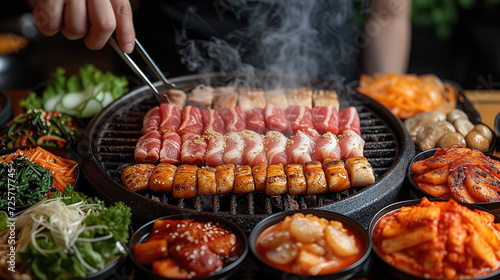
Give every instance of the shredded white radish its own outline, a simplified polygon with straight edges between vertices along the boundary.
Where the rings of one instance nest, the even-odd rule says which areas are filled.
[[[29,208],[18,217],[16,223],[17,227],[21,229],[18,234],[17,251],[24,251],[30,245],[43,255],[63,251],[75,254],[78,259],[87,270],[91,272],[95,272],[99,269],[93,267],[85,262],[75,243],[78,242],[97,242],[112,239],[114,235],[110,234],[105,236],[93,238],[88,238],[78,237],[85,231],[92,231],[98,229],[106,229],[107,225],[101,225],[85,226],[84,221],[88,215],[92,214],[95,210],[101,210],[101,205],[82,202],[67,205],[63,202],[63,198],[51,198],[44,200]],[[50,235],[58,248],[51,250],[41,248],[36,241],[41,238],[48,240]]]

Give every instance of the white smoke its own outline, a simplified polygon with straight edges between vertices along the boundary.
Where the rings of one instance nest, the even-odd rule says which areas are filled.
[[[204,73],[213,72],[228,72],[235,71],[247,73],[252,73],[255,69],[304,77],[320,78],[342,83],[345,74],[343,70],[349,64],[356,64],[356,54],[353,50],[352,43],[352,35],[355,28],[353,2],[343,0],[328,0],[322,1],[310,0],[219,0],[219,6],[225,8],[226,13],[233,13],[236,17],[247,21],[249,26],[233,31],[224,38],[212,38],[207,41],[196,41],[188,38],[187,33],[184,29],[178,34],[177,43],[182,45],[181,56],[189,71]],[[196,17],[201,24],[209,25],[196,14],[196,9],[191,9],[187,12],[186,17]]]

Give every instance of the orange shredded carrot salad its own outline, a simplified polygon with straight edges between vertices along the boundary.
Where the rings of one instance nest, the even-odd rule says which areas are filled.
[[[39,146],[35,148],[31,148],[23,150],[18,149],[16,152],[6,155],[0,158],[0,163],[5,162],[9,162],[21,156],[27,157],[29,161],[39,164],[45,169],[51,170],[51,176],[54,178],[53,185],[58,191],[62,191],[66,188],[67,184],[73,185],[75,182],[77,174],[76,169],[78,163],[73,160],[60,157],[46,150]]]
[[[366,74],[361,75],[359,86],[357,88],[358,91],[372,98],[380,103],[390,110],[393,114],[402,119],[410,118],[417,114],[427,111],[439,109],[446,113],[448,113],[456,107],[457,91],[456,87],[448,83],[444,83],[436,76],[432,74],[422,75],[418,76],[413,74],[403,74],[391,73],[384,75],[376,73],[372,77]]]

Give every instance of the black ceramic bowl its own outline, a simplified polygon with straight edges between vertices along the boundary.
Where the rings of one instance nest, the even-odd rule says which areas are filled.
[[[248,244],[246,235],[240,227],[233,223],[225,219],[200,213],[191,214],[185,213],[187,214],[176,214],[156,219],[149,222],[144,225],[137,230],[129,241],[129,245],[130,257],[137,269],[138,279],[163,280],[170,279],[159,275],[155,273],[151,269],[140,264],[136,261],[132,252],[132,247],[136,244],[146,241],[152,231],[155,220],[169,219],[178,220],[192,219],[196,222],[212,222],[213,224],[217,224],[236,235],[237,241],[240,249],[239,256],[237,259],[224,266],[221,270],[204,277],[197,277],[192,279],[213,280],[226,279],[235,273],[240,265],[242,264],[248,253]]]
[[[251,232],[249,238],[249,243],[250,249],[258,263],[267,273],[278,279],[293,279],[325,280],[327,279],[331,280],[350,279],[363,268],[363,265],[369,256],[372,246],[371,241],[365,229],[356,221],[348,217],[338,213],[321,210],[305,209],[307,210],[302,210],[283,212],[272,215],[266,218],[257,224]],[[333,273],[318,275],[310,275],[296,274],[279,269],[266,262],[257,252],[257,241],[260,235],[266,230],[272,226],[277,224],[285,219],[285,217],[292,215],[296,213],[312,214],[318,217],[341,222],[347,228],[351,229],[354,233],[358,235],[365,247],[363,256],[357,261],[351,265],[339,271]]]
[[[77,162],[76,155],[73,150],[47,146],[43,146],[44,149],[54,154],[55,155],[65,159],[69,159]],[[26,209],[32,205],[18,205],[12,206],[10,207],[6,206],[4,207],[0,207],[0,211],[7,211],[7,209],[11,210],[13,209],[15,213],[17,213]],[[29,148],[34,148],[37,146],[25,146],[17,148],[13,148],[0,151],[0,156],[8,155],[15,152],[19,149],[21,150],[25,150]],[[73,187],[78,191],[78,186],[80,175],[80,169],[79,164],[75,169],[76,174],[76,178]]]
[[[372,248],[374,259],[374,265],[376,266],[380,265],[379,270],[389,273],[393,276],[398,279],[405,280],[444,280],[440,279],[428,278],[408,273],[390,264],[383,259],[379,254],[377,250],[375,244]],[[392,212],[400,209],[404,207],[412,206],[420,203],[421,199],[413,199],[415,200],[410,200],[398,202],[385,207],[376,214],[375,215],[372,220],[369,227],[370,238],[371,242],[373,242],[372,238],[374,229],[381,218],[388,214]],[[473,278],[475,280],[489,280],[500,279],[500,270],[497,270],[489,274],[481,277]],[[476,209],[488,212],[487,210],[478,206],[470,204],[464,205],[470,209]],[[500,223],[500,218],[495,215],[494,223]],[[429,201],[443,201],[440,199],[434,198],[430,198]]]
[[[412,192],[419,198],[425,197],[430,198],[438,198],[430,194],[429,194],[417,186],[417,185],[412,179],[413,172],[411,171],[411,167],[414,162],[428,158],[432,156],[437,149],[432,149],[430,150],[424,151],[417,154],[411,161],[407,169],[406,175],[406,179],[412,188]],[[473,205],[479,206],[492,212],[495,214],[500,214],[500,200],[495,202],[479,203],[473,203]],[[500,158],[488,154],[484,154],[487,156],[495,160],[500,161]],[[467,204],[466,202],[462,204]]]

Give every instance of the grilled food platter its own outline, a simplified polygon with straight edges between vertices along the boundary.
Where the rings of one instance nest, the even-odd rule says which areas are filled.
[[[151,191],[133,192],[127,189],[122,183],[121,176],[123,169],[135,164],[134,153],[136,142],[142,135],[143,119],[147,111],[158,105],[153,94],[145,87],[137,88],[113,103],[96,116],[88,127],[86,137],[77,148],[82,159],[82,169],[93,191],[109,201],[126,201],[131,207],[135,218],[145,221],[168,214],[201,212],[217,216],[221,216],[235,222],[248,232],[262,219],[273,213],[289,210],[315,208],[339,212],[361,221],[366,227],[374,211],[398,199],[402,187],[404,170],[414,153],[413,145],[400,121],[378,103],[341,85],[315,80],[264,73],[257,73],[251,80],[239,73],[213,73],[188,76],[172,79],[179,89],[189,92],[201,84],[213,86],[242,85],[267,89],[274,88],[293,82],[295,86],[306,86],[316,89],[333,89],[339,94],[339,108],[355,107],[359,115],[361,126],[361,135],[365,140],[364,155],[373,168],[375,182],[366,187],[352,188],[345,191],[310,195],[293,196],[289,194],[272,195],[256,191],[244,194],[227,193],[208,196],[195,196],[191,198],[175,198],[167,193],[159,194]]]

